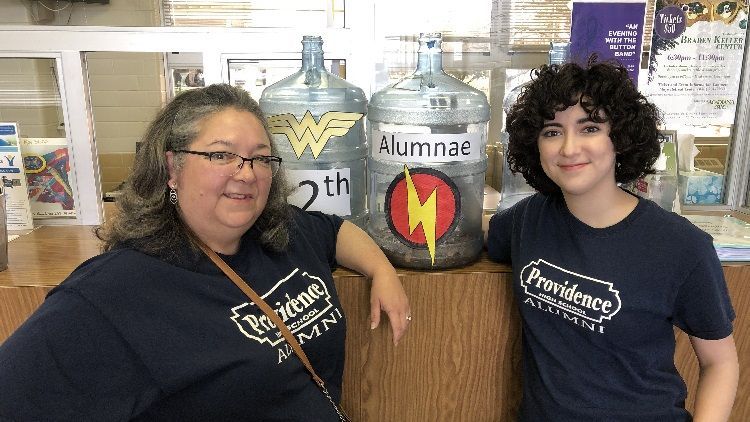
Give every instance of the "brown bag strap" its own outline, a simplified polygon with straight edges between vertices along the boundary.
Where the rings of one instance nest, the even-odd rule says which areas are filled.
[[[349,421],[348,417],[339,406],[335,403],[327,390],[323,381],[316,373],[311,364],[304,351],[289,329],[283,321],[261,297],[227,264],[210,248],[198,239],[194,239],[198,245],[203,251],[224,273],[227,277],[253,301],[276,326],[302,362],[311,376],[313,380],[318,386],[335,409],[341,421]]]

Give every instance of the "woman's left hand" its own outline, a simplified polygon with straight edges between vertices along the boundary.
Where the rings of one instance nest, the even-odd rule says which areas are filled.
[[[390,319],[394,344],[397,344],[404,334],[411,320],[411,311],[406,294],[395,270],[381,250],[368,234],[355,225],[348,221],[344,221],[340,228],[337,236],[336,253],[336,259],[339,264],[358,272],[364,275],[372,280],[370,299],[370,313],[371,329],[375,328],[380,324],[381,311],[385,312]]]
[[[396,346],[405,333],[412,319],[409,302],[402,285],[395,271],[391,266],[390,268],[383,269],[382,274],[375,274],[372,279],[372,284],[370,296],[370,313],[371,329],[375,329],[380,324],[381,311],[385,312],[389,318],[393,335],[393,341]]]

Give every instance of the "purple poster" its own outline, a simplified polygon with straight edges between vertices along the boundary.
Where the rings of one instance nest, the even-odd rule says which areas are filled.
[[[633,81],[637,85],[641,56],[643,29],[646,5],[644,1],[632,1],[610,2],[574,1],[572,12],[571,41],[570,53],[572,61],[583,64],[587,62],[592,53],[596,53],[598,61],[613,60],[620,62],[628,71]]]

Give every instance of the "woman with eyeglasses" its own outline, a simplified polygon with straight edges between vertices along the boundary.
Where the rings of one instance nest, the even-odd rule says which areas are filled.
[[[226,85],[214,85],[181,93],[158,114],[145,135],[132,172],[117,203],[118,213],[97,230],[105,252],[83,263],[63,283],[52,291],[39,310],[0,347],[0,420],[186,420],[339,421],[337,413],[273,323],[199,248],[201,243],[217,253],[272,308],[297,339],[336,403],[340,402],[346,323],[330,272],[339,264],[360,272],[372,280],[370,317],[372,329],[378,326],[382,310],[388,314],[395,344],[403,335],[411,318],[409,304],[395,271],[376,244],[358,227],[335,216],[301,210],[287,204],[281,158],[274,156],[268,128],[258,104],[245,91]]]

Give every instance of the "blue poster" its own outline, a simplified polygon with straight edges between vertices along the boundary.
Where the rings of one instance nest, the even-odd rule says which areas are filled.
[[[592,54],[596,54],[598,61],[613,60],[621,63],[628,71],[633,81],[637,86],[641,57],[643,30],[646,5],[645,1],[630,1],[612,2],[590,1],[574,1],[572,10],[571,43],[570,52],[572,61],[582,64],[586,64]]]

